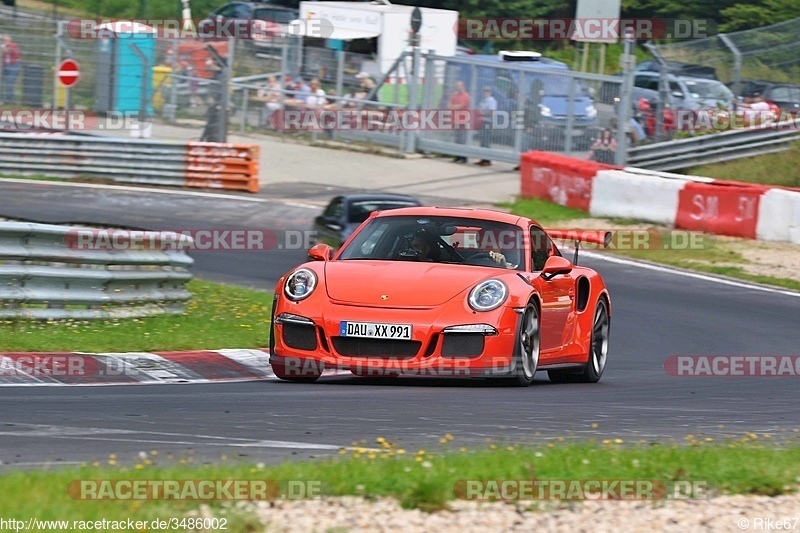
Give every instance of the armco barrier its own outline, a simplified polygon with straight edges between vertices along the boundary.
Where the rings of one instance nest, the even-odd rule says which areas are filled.
[[[592,195],[592,181],[597,173],[601,170],[609,170],[619,168],[613,166],[585,160],[581,160],[546,152],[532,151],[522,155],[520,164],[521,180],[521,196],[525,198],[541,198],[567,207],[589,211]]]
[[[256,146],[222,143],[174,142],[92,136],[0,133],[0,174],[42,175],[56,177],[91,177],[123,182],[188,187],[199,187],[257,192],[259,188],[258,163],[260,149]]]
[[[181,313],[190,294],[184,286],[192,277],[188,269],[194,262],[185,252],[137,249],[126,245],[124,233],[121,241],[116,231],[115,247],[128,248],[124,250],[82,249],[72,241],[76,228],[62,226],[15,222],[0,222],[0,318],[21,317],[44,319],[76,318],[83,319],[134,317],[165,313]],[[193,241],[187,236],[172,234],[177,248],[186,248]],[[148,240],[149,232],[138,232],[138,239]],[[159,231],[158,236],[164,237],[167,233]]]
[[[800,243],[800,191],[788,189],[632,168],[618,169],[595,163],[573,159],[562,155],[531,152],[522,156],[521,171],[521,197],[535,197],[587,211],[594,216],[630,218],[664,224],[679,228],[749,238]]]

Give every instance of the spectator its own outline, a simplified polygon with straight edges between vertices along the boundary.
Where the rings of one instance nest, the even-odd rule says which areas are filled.
[[[327,104],[326,95],[325,91],[321,88],[319,79],[314,78],[310,84],[309,93],[305,99],[305,104],[311,108],[321,108]]]
[[[458,80],[455,84],[455,90],[449,100],[448,109],[452,111],[468,110],[470,105],[470,95],[466,91],[464,83]],[[455,142],[458,144],[466,144],[467,134],[466,126],[456,127],[455,134]],[[461,156],[456,156],[453,162],[462,163],[467,163],[467,157]]]
[[[11,103],[15,102],[15,85],[20,71],[21,57],[19,46],[13,42],[10,36],[6,34],[2,36],[2,64],[3,84],[1,101]]]
[[[273,113],[281,108],[281,87],[274,76],[269,76],[267,79],[267,87],[258,90],[258,98],[263,100],[265,105],[263,110],[261,119],[262,125],[267,125]]]
[[[607,128],[603,130],[601,137],[596,140],[592,147],[590,159],[602,163],[613,164],[615,160],[615,155],[617,144],[613,136],[612,130]]]
[[[369,95],[370,97],[369,100],[377,102],[378,98],[377,91],[370,96],[370,93],[372,92],[376,85],[369,74],[363,71],[356,75],[356,78],[360,80],[360,91],[356,91],[358,95],[363,93],[363,97],[360,98],[366,100]]]
[[[297,79],[294,87],[295,93],[295,98],[300,101],[305,102],[307,98],[311,95],[311,88],[301,79]]]
[[[487,86],[483,88],[483,97],[478,106],[482,122],[479,126],[478,136],[481,148],[489,148],[491,143],[492,127],[492,118],[497,109],[498,105],[496,100],[492,95],[492,91],[491,87]],[[483,166],[487,166],[491,165],[491,161],[487,159],[482,159],[475,165]]]

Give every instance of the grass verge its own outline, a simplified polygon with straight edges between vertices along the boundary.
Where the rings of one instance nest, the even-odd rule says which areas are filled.
[[[496,204],[500,207],[506,209],[515,214],[533,219],[545,226],[550,223],[560,221],[588,218],[590,216],[583,211],[566,207],[543,200],[535,198],[528,199],[518,198],[513,202]]]
[[[710,234],[702,234],[699,247],[669,246],[668,234],[657,229],[652,229],[654,235],[662,234],[663,240],[660,247],[641,249],[626,249],[613,246],[603,253],[613,253],[636,259],[692,270],[735,278],[758,283],[796,290],[800,290],[800,281],[785,278],[749,273],[743,267],[748,261],[737,251],[729,248],[725,242]],[[576,220],[589,217],[588,213],[568,208],[539,199],[518,199],[512,203],[497,204],[499,206],[508,209],[513,213],[536,220],[545,226],[556,222]],[[609,219],[608,223],[615,226],[646,226],[650,223],[625,219]],[[682,240],[675,235],[676,243]]]
[[[0,319],[0,351],[43,351],[119,352],[268,347],[272,294],[249,289],[194,279],[187,286],[193,296],[182,315],[165,315],[136,319],[80,320],[60,320]]]
[[[285,489],[289,481],[317,482],[320,496],[394,497],[406,507],[433,511],[444,507],[460,493],[453,489],[468,480],[642,480],[663,482],[686,481],[703,483],[711,495],[720,493],[774,495],[792,492],[800,475],[800,447],[751,434],[743,438],[711,443],[702,438],[687,436],[691,445],[620,445],[621,440],[576,444],[559,443],[535,448],[504,447],[477,451],[404,452],[381,438],[372,450],[356,447],[346,456],[310,462],[289,462],[274,466],[235,464],[157,466],[153,452],[143,454],[124,466],[116,466],[117,458],[79,468],[50,471],[14,471],[0,475],[0,515],[5,517],[74,520],[91,520],[129,518],[140,520],[185,516],[203,503],[209,504],[215,516],[230,516],[238,525],[231,530],[250,530],[254,519],[230,502],[167,501],[163,500],[105,501],[74,499],[67,487],[75,480],[264,480]],[[444,438],[447,446],[456,446],[448,436]]]
[[[704,176],[719,179],[778,186],[795,187],[800,187],[800,143],[795,143],[790,150],[777,153],[747,158],[733,161],[700,166],[689,169],[687,174]]]

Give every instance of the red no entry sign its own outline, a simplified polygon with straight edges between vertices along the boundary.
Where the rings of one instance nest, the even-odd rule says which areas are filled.
[[[60,83],[66,87],[70,87],[78,82],[79,74],[79,68],[78,63],[71,59],[68,59],[61,62],[58,69],[57,76]]]

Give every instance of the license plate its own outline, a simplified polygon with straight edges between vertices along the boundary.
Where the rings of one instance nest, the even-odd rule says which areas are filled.
[[[357,337],[385,339],[411,340],[412,327],[408,324],[391,324],[360,322],[350,322],[342,321],[340,324],[340,336],[345,337]]]
[[[572,129],[571,131],[571,135],[574,137],[578,137],[583,135],[583,130],[579,129]]]

